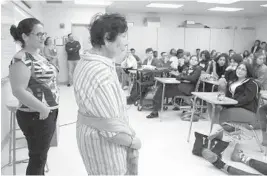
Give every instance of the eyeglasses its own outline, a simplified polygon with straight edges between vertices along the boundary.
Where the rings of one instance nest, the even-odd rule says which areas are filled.
[[[247,69],[245,68],[238,67],[237,70],[245,72],[247,72]]]
[[[29,33],[35,35],[40,38],[43,37],[45,38],[47,35],[47,33],[45,31],[44,33],[40,32],[36,34],[34,33]]]

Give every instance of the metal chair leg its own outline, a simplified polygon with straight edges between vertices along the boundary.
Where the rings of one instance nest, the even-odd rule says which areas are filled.
[[[262,148],[260,141],[257,134],[254,129],[255,128],[251,125],[249,125],[249,126],[253,132],[255,139],[259,147],[261,152],[263,153],[264,151]]]
[[[190,141],[190,137],[192,128],[193,119],[195,111],[196,101],[197,97],[195,96],[193,104],[192,112],[190,121],[190,125],[188,134],[187,141],[188,143]]]
[[[12,161],[12,136],[13,132],[12,128],[13,122],[12,112],[10,112],[10,125],[9,140],[9,160],[8,164],[11,164],[12,163],[11,159]]]
[[[16,130],[15,116],[14,112],[11,112],[11,116],[13,117],[11,117],[13,120],[13,141],[12,139],[13,145],[13,163],[12,161],[13,165],[13,175],[16,175],[16,132],[15,128]]]

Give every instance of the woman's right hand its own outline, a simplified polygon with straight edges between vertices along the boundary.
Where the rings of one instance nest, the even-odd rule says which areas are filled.
[[[47,107],[45,108],[41,111],[40,110],[40,115],[39,119],[41,120],[45,120],[49,115],[50,111],[51,110]]]
[[[135,137],[134,136],[132,143],[132,145],[130,147],[134,149],[139,150],[141,147],[141,140],[139,138]]]

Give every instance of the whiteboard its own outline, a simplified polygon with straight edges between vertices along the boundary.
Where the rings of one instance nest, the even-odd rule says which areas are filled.
[[[202,28],[185,28],[185,50],[190,52],[191,54],[195,54],[196,49],[199,48],[202,50],[210,50],[210,29]]]
[[[136,54],[140,57],[141,60],[144,60],[145,56],[145,50],[148,48],[153,48],[153,50],[158,50],[157,43],[157,28],[149,27],[132,27],[128,29],[128,47],[129,49],[133,48],[136,50]]]
[[[237,29],[239,30],[235,30],[234,35],[234,50],[238,53],[242,53],[246,50],[248,50],[250,52],[252,46],[253,46],[255,39],[256,35],[256,31],[255,30],[251,30]]]
[[[159,55],[161,52],[165,52],[169,53],[169,52],[172,48],[179,49],[183,49],[185,48],[184,41],[184,30],[185,32],[184,28],[158,28],[157,32],[158,32],[157,36],[158,40],[158,47]]]
[[[214,49],[219,52],[228,53],[230,49],[233,49],[234,47],[234,30],[232,29],[212,29],[211,30],[210,48],[210,50]]]

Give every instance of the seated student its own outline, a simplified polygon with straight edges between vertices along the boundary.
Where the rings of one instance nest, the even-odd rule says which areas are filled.
[[[225,75],[225,71],[228,65],[229,56],[227,54],[223,53],[224,54],[220,54],[218,57],[211,61],[207,69],[207,73],[210,74],[211,74],[217,78],[221,78],[223,74],[224,75]]]
[[[257,115],[259,120],[260,120],[261,129],[262,133],[262,144],[263,146],[267,146],[267,134],[266,130],[267,126],[266,128],[267,124],[267,104],[266,104],[262,106],[261,106],[258,111]]]
[[[153,58],[158,59],[158,51],[153,51]]]
[[[157,67],[160,67],[160,63],[158,59],[156,58],[154,58],[153,51],[153,49],[151,48],[147,48],[146,51],[146,58],[143,63],[142,65],[149,65]]]
[[[170,57],[169,61],[171,62],[171,69],[176,70],[177,70],[178,64],[178,62],[177,53],[175,49],[171,49],[170,52],[170,54],[169,59]]]
[[[235,54],[230,57],[230,62],[228,67],[226,68],[225,73],[225,79],[227,83],[229,81],[235,79],[236,75],[235,72],[237,67],[243,60],[242,56],[239,55],[239,54]]]
[[[217,54],[216,50],[213,49],[210,54],[211,60],[215,60],[217,56]]]
[[[244,51],[242,57],[243,55],[243,59],[244,59],[248,58],[250,54],[248,50],[246,50]]]
[[[260,46],[262,51],[264,52],[262,53],[266,55],[267,53],[266,54],[267,50],[267,45],[265,41],[263,41]]]
[[[200,57],[201,55],[199,65],[202,69],[202,71],[206,72],[210,61],[210,55],[209,51],[205,50],[201,52]]]
[[[122,86],[124,90],[128,88],[127,86],[128,70],[131,69],[137,69],[137,62],[133,55],[132,56],[131,52],[128,52],[126,56],[126,57],[121,64],[121,68],[123,69],[122,73],[121,73],[123,78],[122,81]]]
[[[149,65],[157,67],[161,67],[160,61],[158,59],[154,58],[153,57],[153,49],[151,48],[147,48],[146,51],[146,58],[143,63],[143,65]],[[133,84],[132,91],[131,89],[130,95],[127,99],[127,103],[128,105],[133,104],[138,100],[140,99],[140,91],[136,81],[136,79]],[[150,86],[142,86],[142,97],[147,93]]]
[[[198,47],[196,50],[196,55],[200,61],[200,51],[201,51]]]
[[[198,60],[197,56],[193,55],[195,56],[191,56],[190,61],[190,65],[183,72],[183,73],[178,76],[177,79],[181,81],[181,83],[177,85],[166,85],[165,90],[165,97],[167,97],[167,98],[176,96],[181,95],[190,96],[191,94],[194,90],[201,73],[201,69],[198,65]],[[157,90],[153,98],[153,111],[151,114],[146,117],[149,118],[154,118],[158,117],[158,111],[159,111],[161,107],[162,95],[163,88],[162,84],[158,84]]]
[[[167,63],[169,63],[169,58],[166,52],[162,52],[161,54],[161,58],[159,60],[161,67],[165,67],[165,66],[169,67],[171,65]]]
[[[182,73],[181,72],[185,69],[183,68],[189,67],[189,61],[191,56],[190,52],[186,52],[185,54],[184,52],[183,58],[178,59],[178,72]]]
[[[251,49],[251,53],[253,54],[258,52],[261,48],[260,47],[260,42],[261,44],[260,40],[256,40],[253,47]]]
[[[265,65],[266,61],[266,56],[262,54],[256,54],[255,56],[256,58],[254,60],[254,67],[253,67],[256,79],[255,81],[259,84],[262,90],[267,90],[267,66]]]
[[[214,122],[211,134],[210,133],[209,139],[212,139],[216,137],[222,138],[223,134],[223,128],[221,125],[225,122],[236,122],[249,123],[254,126],[257,123],[256,114],[258,106],[258,94],[260,89],[258,85],[253,78],[253,70],[251,65],[247,63],[241,62],[236,69],[236,76],[234,80],[228,82],[226,89],[226,96],[235,99],[238,103],[235,105],[230,105],[218,106],[215,109],[215,115],[216,116],[212,117],[211,110],[211,105],[208,104],[208,111],[211,118],[213,118],[213,122]]]
[[[236,54],[234,50],[232,49],[230,49],[229,52],[229,57],[234,56],[232,55]]]
[[[135,54],[135,50],[136,49],[132,48],[130,50],[132,54],[135,58],[137,62],[138,66],[141,66],[142,62],[140,58]]]

